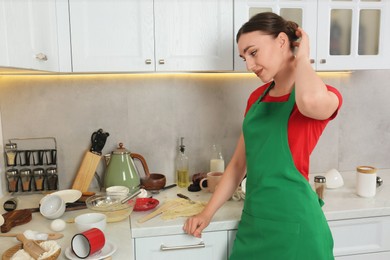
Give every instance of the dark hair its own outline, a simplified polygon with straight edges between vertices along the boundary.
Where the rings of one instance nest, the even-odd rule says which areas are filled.
[[[280,16],[274,13],[270,12],[263,12],[255,15],[249,19],[249,21],[242,25],[237,34],[236,39],[237,43],[241,35],[247,33],[256,31],[260,31],[269,35],[273,35],[275,39],[281,32],[285,32],[289,39],[290,43],[290,49],[292,50],[294,49],[293,42],[300,38],[295,33],[298,27],[298,24],[294,22],[286,20]]]

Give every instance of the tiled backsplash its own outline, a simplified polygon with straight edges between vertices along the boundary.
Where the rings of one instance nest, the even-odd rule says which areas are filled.
[[[0,109],[2,116],[2,125],[3,143],[10,138],[39,137],[52,136],[57,139],[60,188],[70,188],[86,149],[90,149],[90,135],[100,128],[110,133],[103,153],[108,153],[114,149],[119,142],[123,142],[128,149],[144,156],[151,171],[167,174],[168,184],[174,181],[174,162],[180,137],[185,137],[185,142],[190,161],[190,174],[207,171],[209,166],[209,152],[211,143],[220,143],[227,163],[231,157],[241,130],[241,125],[248,95],[262,82],[250,74],[209,74],[147,74],[141,75],[11,76],[0,76]],[[386,85],[390,80],[390,72],[385,71],[364,71],[342,74],[320,74],[324,81],[340,90],[344,98],[344,104],[337,118],[330,123],[312,156],[311,172],[322,172],[332,168],[337,168],[342,171],[353,170],[357,165],[368,164],[381,168],[390,168],[390,120],[388,116],[390,109],[390,88]],[[104,172],[103,160],[97,170],[101,176]],[[92,185],[98,186],[95,180]]]

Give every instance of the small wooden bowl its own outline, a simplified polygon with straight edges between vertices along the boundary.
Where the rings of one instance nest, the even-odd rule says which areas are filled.
[[[12,257],[18,250],[23,249],[23,244],[21,243],[18,244],[8,249],[4,252],[2,256],[2,260],[10,260]],[[59,248],[55,253],[50,256],[44,259],[47,260],[55,260],[59,257],[61,252],[61,248]],[[39,243],[44,241],[37,240],[38,244]]]
[[[142,187],[147,190],[159,190],[165,187],[166,183],[166,179],[165,175],[158,173],[150,173],[150,176],[142,178],[141,179],[141,187]]]

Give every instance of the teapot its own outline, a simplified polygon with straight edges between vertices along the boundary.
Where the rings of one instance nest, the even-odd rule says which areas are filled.
[[[141,163],[143,167],[146,177],[150,176],[149,170],[145,160],[143,156],[139,154],[133,153],[127,150],[123,147],[123,143],[119,143],[118,148],[109,154],[105,155],[106,163],[106,170],[104,180],[104,184],[105,188],[113,186],[123,186],[127,187],[131,190],[138,189],[140,186],[140,176],[133,159],[138,159]]]

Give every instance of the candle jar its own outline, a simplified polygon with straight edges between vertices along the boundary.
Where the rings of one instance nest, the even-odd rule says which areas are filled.
[[[55,167],[51,167],[46,170],[46,181],[48,190],[57,190],[58,183],[58,179],[57,170]]]
[[[358,166],[356,170],[357,171],[356,180],[356,191],[359,196],[364,197],[374,197],[376,193],[377,181],[377,179],[376,168],[371,166]]]
[[[7,178],[8,190],[10,192],[16,192],[18,191],[19,175],[18,170],[14,169],[9,169],[6,174]]]
[[[20,170],[20,178],[22,186],[22,191],[31,191],[31,181],[32,177],[31,170],[26,168]]]
[[[45,176],[44,169],[42,168],[37,168],[33,170],[33,174],[34,178],[35,189],[36,191],[40,191],[44,190],[44,184]]]
[[[17,145],[16,143],[15,143],[8,143],[5,145],[6,159],[7,166],[15,166],[16,164]]]

